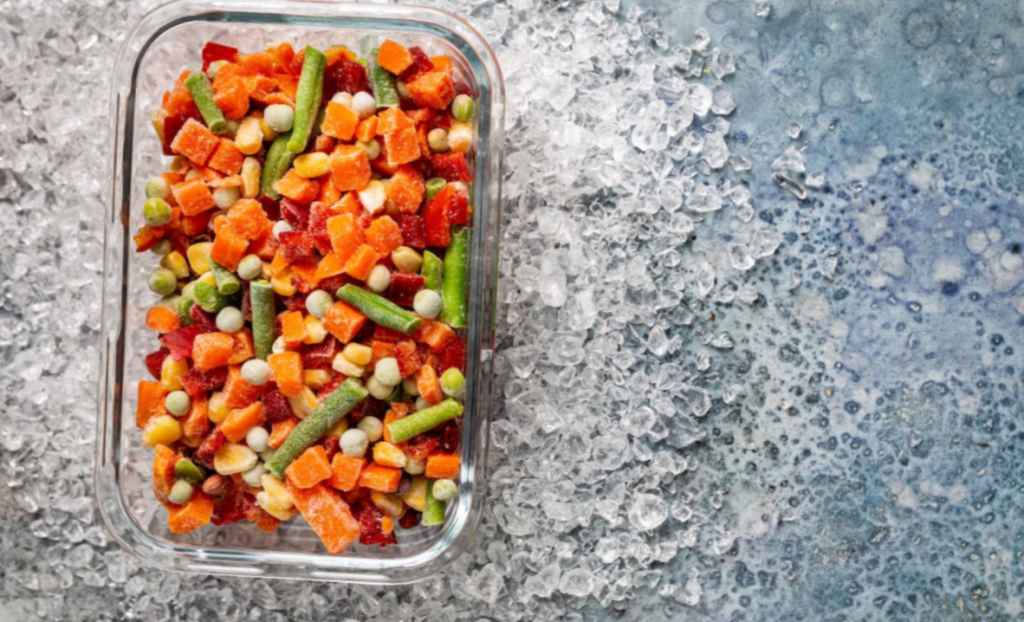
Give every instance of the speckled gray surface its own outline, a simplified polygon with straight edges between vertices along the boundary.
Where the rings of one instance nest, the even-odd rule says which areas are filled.
[[[754,16],[754,2],[645,2],[645,32],[658,39],[656,16],[669,46],[689,43],[698,26],[737,57],[737,72],[725,79],[736,100],[727,144],[754,167],[728,176],[750,188],[757,226],[779,233],[779,249],[747,271],[728,273],[728,292],[749,284],[758,295],[751,305],[720,292],[698,296],[688,280],[684,314],[669,315],[661,368],[627,348],[634,341],[651,343],[643,312],[621,321],[617,294],[598,295],[601,318],[581,331],[589,344],[621,331],[619,358],[639,356],[640,364],[616,374],[591,355],[574,367],[569,352],[503,375],[514,406],[525,386],[567,385],[562,405],[572,410],[572,367],[601,369],[612,407],[635,410],[652,396],[643,377],[673,368],[713,401],[687,433],[706,438],[678,452],[651,437],[633,443],[629,462],[593,486],[557,487],[560,473],[583,478],[587,471],[534,459],[579,450],[555,427],[517,444],[509,427],[523,416],[499,399],[490,509],[473,551],[443,577],[416,586],[384,590],[170,575],[138,567],[112,545],[86,502],[90,478],[96,322],[82,301],[96,296],[98,267],[87,259],[101,242],[90,211],[100,208],[98,151],[106,108],[103,68],[141,5],[65,2],[0,2],[0,38],[7,48],[0,77],[0,271],[0,392],[0,620],[148,620],[428,619],[433,620],[899,620],[1024,619],[1024,525],[1021,518],[1022,384],[1020,329],[1024,303],[1020,188],[1023,7],[1016,2],[773,2],[767,19]],[[529,2],[461,5],[488,37],[501,37],[511,103],[530,81],[514,56],[530,31],[550,34],[585,26],[585,3],[563,2],[537,20]],[[557,232],[531,218],[522,179],[510,179],[503,287],[522,285],[523,257],[563,247]],[[647,489],[673,505],[672,517],[603,563],[601,535],[630,529],[621,484]],[[565,321],[526,291],[510,294],[502,318],[502,353],[550,341],[551,335],[521,319]],[[730,207],[703,219],[678,254],[685,269],[747,234]],[[824,171],[825,185],[800,202],[771,181],[771,164],[789,145],[804,145],[808,172]],[[583,226],[583,239],[617,257],[604,267],[622,270],[622,253],[650,253],[643,214],[635,231]],[[523,106],[509,118],[510,166],[556,167],[567,159],[515,145],[531,140]],[[684,473],[644,482],[647,450],[684,457]],[[595,578],[585,587],[539,585],[553,561],[557,573],[585,567]],[[615,189],[583,213],[613,220]],[[524,476],[544,503],[524,502]],[[625,0],[613,19],[621,25],[635,4]],[[791,119],[804,127],[796,141],[785,134]],[[545,206],[569,215],[576,202]],[[644,38],[645,56],[665,55]],[[572,294],[588,274],[570,274]],[[573,525],[564,512],[583,514],[586,523]],[[616,507],[585,511],[610,497]],[[655,281],[671,273],[659,259]],[[555,68],[571,76],[572,62]]]

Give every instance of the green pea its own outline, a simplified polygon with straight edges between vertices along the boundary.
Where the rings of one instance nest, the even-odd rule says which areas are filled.
[[[158,197],[154,197],[147,200],[144,206],[144,218],[147,225],[154,227],[164,226],[170,222],[172,217],[172,211],[170,205],[163,199]]]
[[[148,277],[148,286],[151,291],[161,296],[169,295],[175,292],[177,288],[177,279],[173,272],[165,268],[158,268]]]

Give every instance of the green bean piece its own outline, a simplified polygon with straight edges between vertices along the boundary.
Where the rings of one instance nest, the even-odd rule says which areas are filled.
[[[251,282],[250,289],[250,298],[252,317],[252,328],[255,354],[257,358],[265,361],[272,352],[273,343],[275,339],[275,309],[274,292],[271,285],[265,280]]]
[[[445,523],[445,514],[447,507],[447,502],[438,500],[433,494],[433,490],[436,480],[429,480],[428,483],[424,508],[421,519],[421,524],[428,527],[442,525]]]
[[[189,91],[204,120],[210,131],[219,134],[227,131],[227,122],[222,112],[214,100],[214,92],[208,77],[204,73],[196,72],[190,74],[185,81],[185,85]]]
[[[436,255],[429,251],[425,251],[423,255],[423,262],[421,268],[421,274],[425,279],[424,287],[440,294],[442,289],[444,265],[441,259]]]
[[[374,322],[388,328],[410,335],[416,331],[422,323],[422,319],[379,295],[351,284],[347,284],[338,290],[336,296],[356,308]]]
[[[385,108],[398,106],[400,102],[399,96],[394,76],[377,63],[378,48],[373,48],[367,60],[367,68],[369,79],[378,108]]]
[[[221,294],[227,296],[237,293],[241,288],[241,282],[237,275],[226,268],[220,265],[211,259],[208,259],[217,287],[217,291]]]
[[[464,409],[461,403],[453,399],[449,398],[435,405],[411,414],[401,419],[393,421],[388,424],[388,430],[392,438],[392,443],[400,443],[439,425],[462,414]]]
[[[311,45],[307,45],[296,96],[296,105],[293,128],[291,138],[287,144],[288,150],[295,154],[302,153],[305,149],[314,123],[320,111],[323,89],[324,75],[327,59],[325,55]]]
[[[297,155],[287,148],[293,132],[287,132],[279,135],[271,145],[267,153],[261,175],[260,188],[260,193],[274,200],[280,199],[280,195],[274,190],[273,186],[288,170]]]
[[[327,433],[345,415],[368,395],[367,390],[355,379],[350,378],[340,385],[308,416],[290,433],[285,441],[276,451],[270,461],[265,464],[266,468],[279,478],[285,478],[285,469],[307,449]]]
[[[209,313],[216,313],[229,304],[228,298],[219,293],[215,287],[204,281],[199,281],[195,284],[193,293],[196,303],[205,311]]]
[[[440,320],[453,328],[466,328],[466,284],[468,269],[468,262],[469,228],[455,228],[451,236],[451,241],[445,255],[443,276],[442,295],[443,302]]]

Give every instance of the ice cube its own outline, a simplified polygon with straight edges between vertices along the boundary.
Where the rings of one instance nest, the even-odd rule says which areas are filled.
[[[650,531],[657,528],[667,519],[669,511],[668,504],[661,497],[646,493],[642,493],[635,496],[634,501],[629,511],[628,516],[630,522],[638,531]]]

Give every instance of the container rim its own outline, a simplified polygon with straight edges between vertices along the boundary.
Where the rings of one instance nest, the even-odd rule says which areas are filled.
[[[430,7],[356,4],[316,0],[174,0],[147,13],[129,32],[118,53],[112,74],[110,127],[108,149],[110,208],[105,215],[100,360],[94,478],[94,494],[102,520],[119,546],[160,568],[234,576],[251,576],[377,584],[401,584],[417,581],[448,565],[465,550],[483,515],[487,462],[497,276],[497,253],[503,137],[504,87],[501,71],[491,47],[474,27],[450,12]],[[468,387],[462,439],[463,459],[460,500],[441,534],[428,548],[408,557],[374,559],[313,553],[212,549],[167,543],[150,535],[129,513],[122,493],[120,466],[122,413],[125,365],[125,335],[127,331],[128,269],[133,252],[129,245],[132,154],[136,115],[135,94],[140,66],[148,48],[169,30],[191,22],[236,22],[309,28],[341,28],[351,31],[384,31],[433,35],[445,41],[463,56],[479,92],[478,145],[473,191],[475,213],[472,242],[473,256],[482,260],[470,273],[470,319],[466,334]]]

